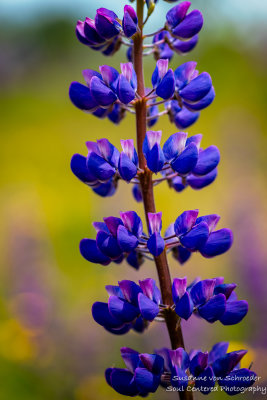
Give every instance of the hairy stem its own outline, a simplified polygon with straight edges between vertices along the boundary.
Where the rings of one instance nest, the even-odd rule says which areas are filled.
[[[138,148],[139,166],[144,172],[139,175],[147,224],[148,225],[148,212],[156,213],[153,188],[152,173],[147,169],[142,147],[146,132],[146,116],[147,108],[145,94],[145,87],[143,69],[143,56],[142,52],[143,44],[143,24],[144,0],[137,0],[137,13],[139,24],[140,32],[137,32],[134,38],[133,55],[134,53],[134,66],[137,76],[138,85],[137,92],[141,98],[135,103],[136,113],[137,150]],[[173,304],[172,293],[172,283],[165,250],[160,256],[154,258],[158,274],[162,296],[163,304],[170,306]],[[171,344],[173,349],[180,347],[184,347],[184,342],[179,318],[173,309],[167,307],[164,311],[165,319],[170,338]],[[192,392],[184,392],[179,392],[180,400],[193,400]]]

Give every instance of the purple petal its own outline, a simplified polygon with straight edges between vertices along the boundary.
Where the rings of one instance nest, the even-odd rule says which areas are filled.
[[[95,76],[99,78],[101,80],[102,78],[100,74],[96,71],[89,69],[85,69],[87,70],[83,70],[82,73],[85,81],[88,86],[89,87],[90,87],[91,79]]]
[[[225,355],[229,346],[229,343],[227,342],[220,342],[214,345],[209,353],[209,360],[208,358],[209,364],[211,364],[218,358],[220,358]]]
[[[110,164],[115,168],[117,168],[120,154],[118,150],[116,149],[114,145],[113,145],[108,141],[109,140],[104,138],[96,141],[100,152],[103,158]]]
[[[94,98],[92,97],[90,89],[86,86],[81,84],[78,82],[72,82],[69,89],[69,95],[70,99],[75,106],[80,109],[84,111],[93,111],[98,108],[98,104]]]
[[[196,102],[200,100],[205,96],[207,95],[210,90],[212,86],[212,81],[210,76],[207,72],[203,72],[189,83],[189,84],[182,89],[179,93],[182,98],[188,101]]]
[[[111,315],[109,311],[108,304],[101,302],[95,302],[92,307],[92,314],[95,321],[100,325],[104,327],[113,328],[118,328],[122,326],[122,322]]]
[[[111,216],[109,217],[103,218],[104,222],[105,223],[107,227],[109,232],[115,237],[117,236],[117,231],[119,226],[123,224],[120,218],[115,217]]]
[[[137,168],[136,166],[123,151],[120,155],[118,168],[121,178],[126,181],[129,182],[136,176],[137,172]]]
[[[220,219],[220,216],[216,214],[212,214],[210,215],[202,216],[197,218],[196,220],[196,224],[199,224],[201,222],[206,222],[209,228],[209,232],[212,232],[214,230],[218,223]]]
[[[174,303],[175,303],[185,294],[187,285],[187,278],[185,277],[183,278],[175,278],[173,279],[172,290],[172,295]]]
[[[75,28],[76,35],[78,39],[82,44],[89,45],[91,44],[86,37],[84,32],[84,28],[85,22],[78,20],[76,26],[76,30]]]
[[[221,284],[217,284],[217,281],[216,284],[214,291],[214,295],[215,294],[223,293],[227,299],[229,298],[233,291],[237,286],[235,283],[230,284],[226,284],[222,283]]]
[[[137,367],[139,363],[139,353],[131,348],[124,347],[120,349],[121,353],[121,356],[123,359],[127,368],[133,373],[134,373],[134,371]]]
[[[117,97],[115,93],[101,80],[97,77],[93,76],[95,77],[92,77],[90,87],[92,96],[98,104],[99,105],[103,107],[107,107],[114,103],[116,101]]]
[[[193,111],[199,111],[204,109],[210,105],[213,101],[215,98],[215,91],[213,87],[212,87],[206,96],[204,96],[201,100],[196,103],[190,103],[184,102],[184,104],[188,110]]]
[[[141,289],[135,282],[128,280],[124,280],[119,282],[119,286],[126,300],[130,303],[137,306],[138,304],[138,294],[143,292],[142,291]]]
[[[184,132],[177,132],[170,136],[168,140],[164,143],[163,150],[164,155],[167,161],[170,161],[177,157],[184,149],[185,147],[187,136],[188,134]]]
[[[144,260],[143,256],[139,253],[135,251],[133,251],[127,256],[126,260],[129,265],[137,270],[139,269],[142,264],[143,264]]]
[[[208,258],[216,256],[224,253],[229,250],[232,245],[233,241],[233,235],[231,230],[225,228],[211,233],[207,241],[200,247],[200,251],[203,256]]]
[[[198,42],[198,35],[193,36],[191,39],[186,41],[180,40],[178,39],[174,41],[173,46],[174,50],[179,54],[185,54],[189,52],[195,48]]]
[[[129,82],[125,77],[124,75],[120,75],[118,82],[117,89],[117,94],[119,99],[123,104],[127,104],[131,102],[135,97],[135,91]]]
[[[209,394],[215,386],[216,378],[214,374],[213,370],[211,366],[208,366],[198,377],[198,378],[196,381],[195,388],[201,392],[203,394]]]
[[[138,245],[139,241],[138,241],[137,237],[130,232],[123,226],[119,226],[118,229],[117,234],[117,238],[119,246],[123,252],[129,253],[133,251]]]
[[[139,284],[145,296],[146,296],[151,300],[158,304],[161,302],[161,295],[159,290],[156,285],[155,280],[150,278],[147,278],[147,279],[140,281],[139,280]]]
[[[110,312],[111,316],[118,320],[124,322],[122,323],[132,322],[139,314],[139,309],[134,306],[126,301],[122,299],[120,299],[116,296],[110,296],[108,302],[109,314]]]
[[[99,35],[96,30],[95,25],[95,21],[87,17],[86,18],[84,24],[84,32],[85,36],[90,43],[91,45],[96,44],[100,44],[105,42],[104,38]]]
[[[219,384],[226,393],[231,396],[240,393],[244,392],[245,388],[247,388],[254,384],[257,379],[257,377],[256,373],[248,369],[243,368],[231,372],[223,379],[218,380]]]
[[[144,393],[148,393],[149,392],[154,393],[157,389],[160,383],[160,376],[156,375],[155,375],[146,369],[144,368],[137,368],[135,371],[134,379],[139,390],[140,391]]]
[[[162,150],[159,144],[156,143],[153,147],[146,155],[147,165],[150,170],[155,173],[157,173],[161,171],[163,167],[165,160],[165,158]]]
[[[138,390],[134,379],[133,378],[133,374],[129,371],[125,369],[113,368],[113,370],[110,375],[109,379],[114,390],[118,392],[120,394],[128,396],[135,396],[138,394],[139,390]]]
[[[172,31],[172,35],[178,38],[187,39],[189,39],[199,33],[203,25],[203,17],[200,11],[198,10],[194,10],[186,16]]]
[[[199,376],[205,369],[207,367],[208,363],[208,352],[202,353],[204,352],[199,352],[191,359],[190,364],[190,373],[195,377]]]
[[[129,139],[127,140],[120,140],[121,146],[123,150],[123,151],[136,166],[138,165],[138,157],[134,146],[134,142],[133,139]]]
[[[121,290],[120,290],[119,286],[110,285],[106,285],[105,288],[107,292],[110,296],[116,296],[122,299],[124,299],[124,297]]]
[[[175,365],[184,370],[186,370],[189,366],[190,362],[189,357],[186,351],[181,347],[177,348],[179,349],[173,350],[169,350],[170,358],[173,366],[174,365]]]
[[[238,350],[240,351],[235,351],[226,354],[220,358],[216,359],[214,363],[212,365],[214,372],[217,377],[223,377],[227,375],[236,367],[247,352],[246,350]]]
[[[192,288],[190,292],[191,297],[195,306],[199,306],[207,302],[213,295],[215,284],[216,283],[215,279],[206,279],[208,280],[203,280],[196,283]]]
[[[110,87],[115,93],[116,91],[117,85],[119,77],[119,72],[114,68],[107,65],[103,65],[99,67],[99,68],[102,78],[106,85]]]
[[[172,367],[171,384],[173,387],[179,389],[177,390],[179,393],[185,391],[188,385],[189,378],[187,374],[184,369],[182,369],[175,365],[176,366]]]
[[[116,102],[113,106],[112,110],[108,115],[108,119],[115,124],[119,124],[123,118],[124,118],[126,114],[126,110],[122,108],[120,104],[116,104]]]
[[[225,311],[226,303],[226,299],[224,295],[220,294],[213,296],[207,303],[197,309],[200,316],[209,322],[212,323],[216,321],[221,318]]]
[[[135,11],[131,6],[127,5],[124,8],[124,16],[122,22],[123,29],[126,36],[126,37],[130,37],[134,35],[135,34],[137,30],[137,26],[138,22],[137,16]]]
[[[165,245],[164,239],[161,237],[160,233],[156,232],[154,232],[150,237],[147,243],[147,248],[149,249],[150,253],[156,257],[158,256],[164,251]]]
[[[189,1],[185,1],[177,5],[170,9],[166,15],[166,19],[168,24],[171,28],[173,28],[179,24],[186,16],[186,14],[191,4]]]
[[[181,298],[176,305],[175,312],[182,318],[186,320],[188,320],[191,315],[192,315],[194,306],[191,298],[189,293],[187,292],[185,292],[185,293]]]
[[[216,179],[218,172],[216,167],[215,169],[208,174],[200,177],[195,175],[191,174],[187,177],[187,182],[192,188],[197,190],[200,189],[201,189],[211,184]]]
[[[248,311],[248,304],[245,300],[241,300],[239,301],[227,301],[226,306],[225,312],[220,319],[220,322],[224,325],[233,325],[239,323],[246,315]]]
[[[173,170],[183,175],[188,173],[192,171],[195,167],[197,163],[198,159],[198,149],[195,143],[191,142],[188,146],[187,145],[183,151],[175,160],[171,162],[171,166]]]
[[[96,241],[91,239],[82,239],[80,243],[80,252],[83,257],[90,262],[97,263],[104,265],[108,265],[111,261],[110,258],[103,254],[98,248],[96,244]]]
[[[120,25],[117,21],[117,15],[111,11],[104,8],[101,8],[97,10],[97,11],[95,19],[95,23],[96,29],[99,35],[106,39],[109,39],[119,34],[120,30]]]
[[[94,192],[102,197],[107,197],[112,196],[115,192],[117,188],[117,182],[112,179],[111,178],[108,182],[100,184],[99,186],[93,188],[93,190]]]
[[[154,71],[152,75],[152,79],[151,80],[153,87],[154,88],[158,87],[159,83],[162,81],[163,77],[167,74],[168,68],[168,60],[165,59],[161,59],[157,61],[155,70]]]
[[[135,184],[134,186],[133,184],[132,192],[134,199],[138,202],[142,202],[143,199],[142,194],[140,187],[140,185],[139,184]]]
[[[187,210],[189,211],[184,211],[176,220],[174,224],[174,230],[177,237],[181,236],[190,231],[195,224],[198,216],[199,210]]]
[[[102,231],[101,231],[97,233],[96,240],[97,246],[102,253],[114,260],[118,258],[122,253],[122,251],[119,246],[117,242],[117,239],[106,233]]]
[[[194,143],[195,143],[199,151],[200,147],[200,145],[203,135],[201,134],[197,134],[192,136],[191,136],[187,138],[186,142],[186,146],[193,142]]]
[[[182,246],[178,246],[172,249],[172,254],[174,258],[175,259],[182,265],[190,258],[192,253],[188,250],[182,247]]]
[[[158,375],[162,373],[164,368],[164,360],[160,355],[154,354],[140,354],[139,357],[146,369],[154,374]]]
[[[180,90],[182,89],[192,80],[195,73],[196,68],[197,64],[196,62],[191,61],[183,64],[178,67],[174,72],[176,83],[177,88]]]
[[[159,308],[157,304],[155,303],[142,293],[139,293],[138,296],[138,304],[141,314],[143,318],[149,321],[153,321],[158,314],[159,312]]]
[[[83,156],[79,154],[74,154],[71,160],[71,169],[75,176],[79,178],[81,181],[88,184],[97,182],[97,178],[93,175],[91,171],[88,170],[86,163],[86,157]]]
[[[122,73],[122,74],[127,80],[130,84],[133,89],[136,90],[137,88],[137,78],[132,62],[127,62],[129,63],[121,63],[120,65]]]
[[[172,69],[169,69],[159,84],[156,89],[156,94],[160,97],[166,100],[171,98],[173,96],[175,89],[175,79],[174,74]]]
[[[196,175],[205,175],[212,171],[215,167],[216,168],[219,163],[220,159],[220,154],[219,149],[215,146],[209,146],[208,148],[204,150],[199,152],[197,163],[194,169],[193,168],[193,173]]]
[[[130,211],[126,212],[121,212],[120,214],[121,220],[122,220],[125,227],[137,237],[139,237],[142,235],[143,231],[143,225],[141,219],[137,214],[135,211]]]
[[[162,131],[148,131],[146,134],[143,144],[143,152],[145,155],[146,157],[149,153],[149,152],[154,146],[156,144],[160,145],[162,135]]]
[[[148,213],[149,229],[149,231],[150,235],[151,235],[156,232],[160,232],[162,227],[162,212],[157,212],[159,213]]]
[[[200,115],[200,113],[196,112],[192,112],[188,110],[184,107],[181,111],[176,114],[174,118],[174,122],[177,128],[182,129],[186,128],[190,126],[195,123],[198,119]]]

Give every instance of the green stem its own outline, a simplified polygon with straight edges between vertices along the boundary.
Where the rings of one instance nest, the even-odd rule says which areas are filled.
[[[134,58],[134,66],[137,77],[138,86],[137,91],[141,99],[137,101],[135,106],[136,110],[137,147],[140,167],[144,172],[139,174],[141,188],[143,197],[143,201],[147,225],[148,226],[148,212],[156,213],[151,170],[147,169],[142,147],[146,132],[146,119],[147,107],[145,95],[145,86],[143,68],[143,24],[144,0],[137,0],[137,13],[140,31],[135,34],[133,50]],[[169,306],[173,305],[172,292],[172,282],[165,250],[160,256],[154,258],[158,274],[160,285],[163,303]],[[184,347],[184,342],[179,318],[173,309],[169,307],[165,311],[165,319],[171,343],[173,349],[180,347]],[[180,400],[191,400],[194,398],[191,391],[179,392]]]

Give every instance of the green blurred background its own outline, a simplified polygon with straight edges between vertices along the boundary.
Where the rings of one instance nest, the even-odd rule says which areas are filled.
[[[94,236],[91,223],[105,216],[118,214],[120,210],[134,209],[143,215],[142,207],[133,201],[130,187],[121,182],[118,192],[110,199],[99,198],[71,174],[69,165],[72,154],[78,152],[86,154],[85,141],[106,137],[118,146],[120,140],[135,136],[134,119],[130,114],[117,128],[107,120],[101,121],[74,108],[68,98],[68,86],[72,80],[82,81],[81,70],[87,68],[97,69],[99,64],[109,64],[117,67],[126,60],[123,50],[110,59],[88,49],[76,40],[74,30],[77,18],[93,17],[96,9],[102,6],[113,8],[121,17],[124,1],[84,1],[2,0],[0,6],[0,55],[1,201],[0,343],[0,400],[117,400],[121,397],[106,385],[103,375],[105,368],[113,365],[122,366],[119,351],[120,346],[129,346],[141,351],[152,352],[154,348],[169,345],[164,324],[154,324],[142,335],[131,333],[121,337],[111,336],[92,320],[90,309],[93,301],[106,301],[104,286],[126,278],[134,280],[156,277],[154,264],[147,262],[138,273],[125,264],[104,267],[89,264],[79,254],[78,245],[81,238]],[[211,325],[193,318],[183,325],[187,350],[193,347],[208,350],[214,342],[225,340],[230,341],[231,350],[247,347],[250,353],[244,360],[244,367],[254,362],[253,369],[262,377],[260,385],[267,385],[266,361],[267,353],[266,315],[267,309],[266,283],[266,197],[265,174],[266,166],[267,32],[266,28],[267,8],[264,2],[200,0],[192,0],[193,6],[200,8],[206,18],[198,47],[185,58],[175,57],[172,62],[173,69],[186,60],[197,60],[199,71],[208,71],[212,76],[217,96],[213,105],[203,112],[198,122],[188,130],[189,134],[204,133],[203,146],[218,145],[222,155],[217,182],[201,191],[186,190],[180,194],[169,190],[164,183],[156,188],[157,209],[163,211],[163,227],[167,227],[184,209],[199,208],[201,214],[216,213],[221,215],[220,227],[232,227],[235,238],[234,246],[229,253],[218,258],[207,260],[196,254],[182,268],[170,257],[172,276],[205,277],[224,276],[228,282],[238,282],[238,295],[250,302],[250,313],[238,326],[225,327],[217,323]],[[170,6],[160,1],[148,27],[153,31],[163,23],[165,12]],[[163,130],[163,140],[176,131],[165,115],[154,129]],[[145,59],[146,80],[148,83],[155,63],[152,59]],[[175,399],[177,395],[159,390],[154,399]],[[226,394],[212,394],[209,399],[226,399]],[[245,394],[238,396],[247,399],[263,396]]]

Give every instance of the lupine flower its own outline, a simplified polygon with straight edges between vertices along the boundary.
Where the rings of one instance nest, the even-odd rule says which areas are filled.
[[[140,186],[139,184],[135,184],[132,189],[132,193],[134,198],[137,202],[141,202],[143,198],[142,196],[142,192],[141,191]]]
[[[178,67],[174,72],[175,78],[176,90],[183,101],[183,103],[189,110],[194,111],[198,111],[210,105],[213,100],[215,96],[214,89],[212,85],[212,81],[210,75],[206,72],[199,73],[196,69],[197,62],[186,62]]]
[[[153,72],[151,81],[154,89],[156,90],[156,94],[160,97],[164,99],[168,99],[172,97],[174,93],[175,87],[175,80],[173,70],[168,68],[168,60],[166,59],[161,59],[157,61],[155,70]]]
[[[160,292],[153,279],[146,279],[142,281],[139,281],[139,285],[132,281],[126,280],[118,282],[119,286],[107,285],[106,289],[109,295],[108,303],[97,302],[93,304],[92,311],[92,315],[96,322],[108,330],[112,330],[112,333],[119,334],[128,332],[129,329],[133,329],[141,332],[148,326],[149,322],[153,321],[159,312],[159,305],[161,302],[161,297]],[[137,323],[137,329],[136,329],[136,321]]]
[[[124,14],[123,18],[122,23],[123,30],[126,37],[131,37],[136,33],[138,24],[138,19],[135,11],[131,6],[127,5],[124,8]]]
[[[212,171],[202,176],[198,176],[192,173],[187,175],[186,177],[177,176],[168,181],[170,187],[174,188],[177,192],[181,192],[182,191],[188,186],[196,190],[201,189],[211,184],[216,179],[218,171],[216,167]],[[167,173],[171,173],[171,170],[165,170],[165,176]]]
[[[183,177],[190,173],[194,174],[196,176],[205,176],[216,168],[220,160],[220,154],[218,148],[215,146],[209,146],[206,150],[200,149],[200,144],[202,137],[201,133],[188,138],[186,133],[182,132],[178,132],[170,136],[161,150],[160,144],[162,131],[148,131],[143,144],[143,150],[147,163],[148,168],[155,173],[160,172],[163,168],[163,174],[167,180],[169,175],[173,178],[170,174],[170,170],[175,171]],[[167,167],[169,164],[169,170]]]
[[[255,382],[257,378],[257,374],[247,368],[239,368],[239,363],[247,352],[246,350],[235,351],[227,353],[229,343],[223,342],[219,342],[213,346],[210,352],[202,352],[199,350],[191,350],[189,354],[182,348],[178,348],[173,350],[166,348],[155,350],[155,354],[141,354],[134,350],[129,348],[121,348],[121,355],[127,368],[123,369],[119,368],[108,368],[105,373],[107,383],[116,391],[121,394],[133,397],[138,395],[144,397],[150,393],[154,393],[161,384],[164,388],[173,387],[180,391],[184,391],[189,385],[204,394],[209,394],[217,381],[223,390],[230,395],[235,395],[241,393]],[[194,379],[193,381],[189,380],[191,375]]]
[[[83,75],[86,82],[87,86],[81,84],[77,82],[74,82],[70,85],[69,94],[71,100],[76,107],[84,111],[93,113],[99,109],[108,109],[112,112],[112,107],[118,99],[122,105],[130,103],[135,97],[135,93],[137,86],[136,75],[131,63],[127,63],[125,64],[121,64],[121,75],[115,68],[105,65],[99,67],[100,73],[89,69],[83,71]]]
[[[87,18],[83,21],[78,20],[76,27],[76,35],[79,41],[83,44],[94,50],[101,51],[104,55],[108,56],[112,55],[119,50],[121,43],[122,32],[124,32],[125,36],[129,38],[135,34],[137,30],[137,17],[134,9],[130,6],[125,6],[123,19],[121,23],[118,17],[113,11],[103,8],[97,9],[95,19]]]
[[[72,172],[83,182],[90,186],[99,194],[103,196],[112,195],[116,190],[118,179],[122,179],[129,182],[137,173],[138,157],[132,139],[128,140],[121,140],[122,150],[121,154],[108,140],[104,138],[97,141],[96,143],[88,141],[86,144],[88,149],[88,155],[85,157],[79,154],[75,154],[72,158],[71,165]],[[104,183],[107,186],[103,186]]]
[[[83,239],[80,244],[80,251],[84,258],[90,262],[97,263],[104,265],[108,265],[112,261],[121,262],[125,255],[128,263],[135,268],[138,269],[142,262],[142,254],[139,256],[134,252],[140,242],[141,247],[143,242],[142,235],[143,228],[141,218],[133,211],[127,211],[129,212],[120,213],[120,218],[112,217],[104,218],[104,222],[95,222],[93,225],[97,233],[96,240],[88,239]]]
[[[248,311],[248,303],[243,300],[238,301],[234,289],[236,288],[236,284],[224,284],[224,278],[207,279],[202,281],[200,281],[187,287],[187,278],[180,279],[176,279],[174,279],[172,288],[173,298],[176,307],[175,309],[176,313],[182,318],[187,320],[191,316],[193,312],[200,317],[211,323],[213,323],[218,320],[225,325],[231,325],[239,323],[244,318]]]
[[[194,36],[199,33],[203,25],[203,16],[199,10],[194,10],[187,14],[187,12],[191,4],[188,0],[175,6],[169,10],[166,16],[166,21],[167,19],[166,26],[170,31],[173,36],[180,39],[190,39]]]
[[[173,39],[171,35],[168,31],[165,30],[159,33],[158,33],[153,37],[154,49],[154,56],[156,60],[162,59],[166,59],[171,60],[175,52],[178,54],[182,55],[186,54],[195,48],[198,42],[198,35],[193,36],[190,40],[185,41],[178,39]]]
[[[198,350],[190,352],[190,372],[196,379],[195,387],[204,394],[207,394],[211,391],[215,384],[216,380],[223,390],[230,395],[235,395],[244,391],[244,389],[250,387],[258,377],[254,372],[247,368],[239,368],[239,364],[241,360],[247,352],[246,350],[232,351],[234,352],[227,353],[229,343],[225,342],[219,342],[212,347],[211,351],[204,353]]]
[[[160,378],[162,374],[164,361],[161,356],[154,354],[141,354],[134,350],[129,348],[121,348],[121,355],[126,365],[127,369],[115,368],[108,368],[105,373],[107,383],[117,392],[123,395],[131,396],[131,397],[139,395],[143,397],[147,396],[150,393],[154,393],[157,389],[160,383]]]
[[[220,219],[220,217],[216,214],[209,215],[198,217],[198,210],[190,210],[182,213],[176,220],[173,227],[175,236],[179,241],[174,240],[173,243],[170,238],[165,236],[167,248],[172,248],[180,245],[190,252],[199,251],[204,257],[209,258],[225,253],[231,247],[233,240],[233,236],[231,230],[225,228],[215,231],[214,230]],[[186,251],[182,258],[186,258]]]
[[[174,123],[178,129],[184,129],[190,126],[195,123],[198,119],[201,113],[197,112],[193,112],[184,107],[181,107],[178,101],[176,100],[172,100],[165,103],[165,107],[168,112],[168,117],[169,115],[170,122]]]

